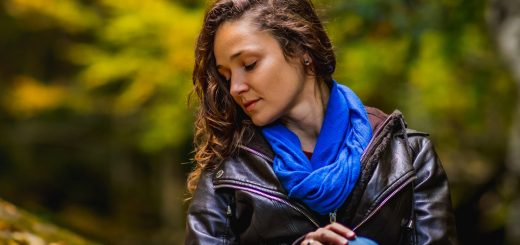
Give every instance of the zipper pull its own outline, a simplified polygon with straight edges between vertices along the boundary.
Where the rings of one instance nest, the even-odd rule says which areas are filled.
[[[334,212],[330,212],[329,215],[330,223],[332,223],[336,222],[336,220],[337,210],[334,210]]]
[[[229,218],[232,214],[232,211],[230,205],[228,205],[227,208],[227,213],[226,213]]]

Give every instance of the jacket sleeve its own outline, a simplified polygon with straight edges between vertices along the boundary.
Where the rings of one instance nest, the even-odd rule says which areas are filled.
[[[417,178],[415,182],[414,193],[415,237],[416,244],[457,244],[456,231],[447,177],[443,169],[440,161],[430,140],[426,137],[412,137],[418,140],[412,140],[411,146],[414,158],[413,164],[415,169]]]
[[[201,176],[199,182],[188,209],[185,240],[185,244],[234,244],[234,239],[230,230],[228,211],[230,209],[229,198],[225,193],[218,193],[216,192],[212,182],[212,174],[207,171],[204,171]]]

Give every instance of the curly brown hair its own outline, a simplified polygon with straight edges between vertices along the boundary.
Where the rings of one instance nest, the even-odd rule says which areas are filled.
[[[208,9],[205,15],[203,25],[196,44],[195,53],[195,63],[192,77],[194,85],[193,94],[197,95],[199,104],[195,120],[195,131],[194,135],[195,153],[194,159],[196,163],[195,168],[188,177],[187,186],[189,193],[193,194],[202,171],[206,169],[215,169],[224,159],[237,153],[239,144],[254,134],[254,126],[250,119],[234,101],[229,91],[229,83],[218,73],[213,50],[214,40],[217,30],[224,22],[238,20],[246,15],[259,30],[268,30],[279,44],[286,58],[295,57],[306,52],[313,61],[307,72],[313,73],[317,81],[322,81],[330,86],[336,63],[332,45],[316,12],[311,0],[216,0]]]

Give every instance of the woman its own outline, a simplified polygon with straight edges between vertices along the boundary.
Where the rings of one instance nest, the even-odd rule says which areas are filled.
[[[335,82],[332,77],[335,67],[335,57],[331,43],[309,0],[219,0],[209,7],[197,42],[195,66],[193,73],[194,89],[200,103],[196,118],[195,155],[196,167],[188,179],[188,191],[194,195],[188,210],[186,244],[341,244],[370,243],[364,237],[381,244],[451,244],[456,242],[454,225],[447,180],[436,154],[426,134],[407,129],[399,111],[387,115],[376,109],[363,106],[358,97],[348,88]]]

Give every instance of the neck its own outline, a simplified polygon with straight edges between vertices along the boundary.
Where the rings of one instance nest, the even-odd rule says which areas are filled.
[[[312,82],[305,88],[304,95],[301,102],[295,107],[291,114],[283,119],[283,122],[287,128],[297,135],[302,145],[302,151],[313,152],[318,137],[321,130],[330,93],[330,88],[323,82]]]

